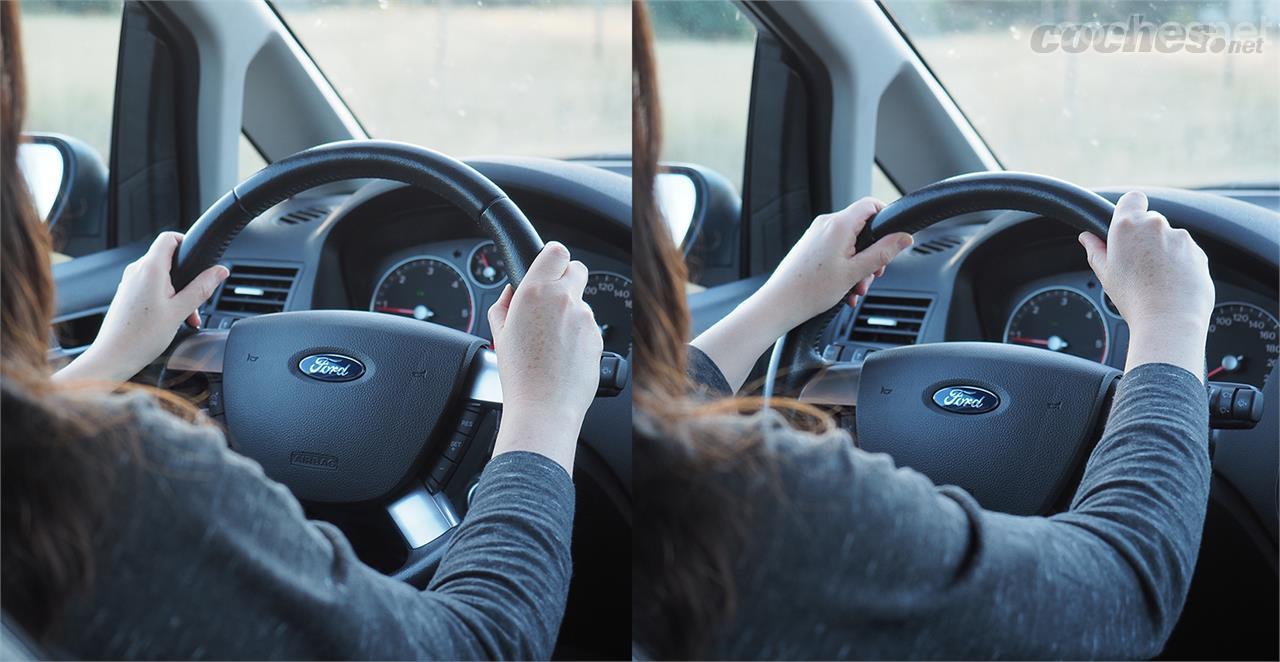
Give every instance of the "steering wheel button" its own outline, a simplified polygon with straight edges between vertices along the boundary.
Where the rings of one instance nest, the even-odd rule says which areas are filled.
[[[444,449],[443,453],[443,457],[454,462],[458,462],[465,452],[470,440],[470,436],[466,433],[458,432],[452,435]]]
[[[441,458],[432,469],[429,479],[434,484],[442,487],[447,484],[454,472],[457,465],[453,462],[446,458]]]
[[[463,412],[457,427],[457,431],[469,435],[473,435],[480,421],[481,415],[479,412],[468,409]]]

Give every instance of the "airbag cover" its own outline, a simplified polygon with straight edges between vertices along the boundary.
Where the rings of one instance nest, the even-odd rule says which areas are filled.
[[[388,497],[415,472],[438,423],[459,394],[462,381],[485,340],[443,326],[377,313],[346,311],[310,311],[265,315],[239,321],[230,331],[224,363],[224,397],[227,425],[236,450],[258,461],[269,476],[287,485],[301,499],[324,502],[359,502]]]
[[[992,343],[958,342],[903,347],[872,353],[864,364],[858,391],[856,419],[860,445],[865,451],[890,453],[898,464],[916,469],[938,484],[954,484],[967,490],[987,509],[1022,515],[1043,514],[1056,503],[1094,443],[1097,420],[1119,370],[1078,358],[1039,349]]]

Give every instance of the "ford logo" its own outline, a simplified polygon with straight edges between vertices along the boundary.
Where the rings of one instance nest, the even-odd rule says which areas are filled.
[[[964,414],[979,414],[988,412],[996,408],[1000,402],[999,396],[984,389],[972,386],[961,386],[957,385],[942,388],[935,391],[932,397],[933,402],[940,408],[949,412]]]
[[[316,354],[305,357],[299,362],[298,367],[302,374],[315,380],[330,382],[342,382],[354,380],[363,375],[365,371],[364,365],[356,359],[338,354]]]

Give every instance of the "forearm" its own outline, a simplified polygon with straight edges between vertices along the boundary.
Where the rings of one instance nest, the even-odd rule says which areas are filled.
[[[564,610],[571,573],[570,543],[574,508],[574,487],[565,472],[547,460],[521,452],[494,458],[482,474],[469,511],[457,530],[437,573],[426,588],[449,608],[441,619],[457,634],[457,648],[448,657],[502,659],[545,659],[550,655]]]
[[[53,374],[53,379],[60,382],[73,381],[93,381],[126,382],[140,370],[134,370],[131,366],[119,361],[107,361],[91,344],[89,348]]]
[[[759,357],[770,349],[776,340],[795,326],[794,321],[778,314],[761,292],[757,292],[707,330],[695,338],[691,344],[700,350],[717,365],[734,392],[741,388]]]

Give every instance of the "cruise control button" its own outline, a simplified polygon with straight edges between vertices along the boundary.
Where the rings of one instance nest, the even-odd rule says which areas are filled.
[[[455,462],[459,461],[465,452],[471,438],[466,434],[459,432],[453,434],[449,440],[443,452],[443,457]]]
[[[457,431],[468,435],[474,435],[482,416],[480,412],[470,409],[465,409],[461,416],[457,427]]]
[[[429,477],[429,486],[434,485],[437,490],[447,484],[457,466],[454,462],[442,457],[433,468]]]

